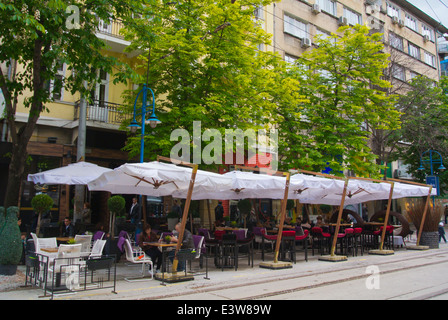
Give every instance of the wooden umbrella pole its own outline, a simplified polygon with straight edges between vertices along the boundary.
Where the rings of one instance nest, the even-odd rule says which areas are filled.
[[[170,162],[177,165],[182,165],[192,167],[192,172],[188,191],[181,222],[181,229],[179,233],[178,240],[175,251],[175,256],[173,262],[172,269],[172,273],[177,273],[178,259],[177,255],[181,247],[183,239],[188,213],[195,181],[196,176],[198,168],[198,165],[187,162],[182,161],[161,156],[157,155],[157,161],[163,161]]]
[[[194,165],[193,168],[191,177],[188,191],[187,196],[185,203],[183,214],[181,222],[181,229],[179,233],[177,245],[175,251],[175,255],[172,267],[172,273],[177,273],[178,259],[177,255],[181,247],[183,239],[186,223],[188,215],[189,209],[190,204],[193,190],[196,176],[198,168],[198,165]]]
[[[286,213],[286,208],[288,197],[290,181],[290,174],[288,173],[284,173],[285,176],[286,174],[286,180],[284,196],[281,206],[280,224],[279,226],[277,238],[276,246],[275,250],[274,263],[278,263],[278,258],[280,246],[282,235],[283,229]]]
[[[385,218],[382,232],[381,237],[380,247],[379,250],[383,250],[384,240],[385,240],[386,228],[387,228],[390,211],[392,198],[394,186],[394,182],[390,182],[391,185],[387,208]]]
[[[345,180],[343,192],[341,199],[341,202],[338,215],[335,232],[333,236],[333,241],[331,249],[331,256],[334,256],[335,254],[335,250],[337,242],[339,230],[340,228],[340,223],[342,216],[345,199],[347,191],[348,183],[349,179],[348,176]]]
[[[429,206],[432,190],[432,186],[430,186],[429,189],[429,191],[426,202],[425,207],[420,225],[418,234],[417,241],[416,245],[419,246],[421,236],[427,213]]]

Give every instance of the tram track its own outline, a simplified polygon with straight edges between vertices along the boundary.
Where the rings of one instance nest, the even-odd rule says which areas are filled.
[[[182,299],[182,297],[191,297],[195,295],[206,294],[224,299],[227,297],[221,293],[227,290],[236,290],[244,288],[244,292],[257,292],[257,294],[246,295],[237,299],[242,300],[275,299],[279,296],[343,283],[361,279],[366,279],[370,274],[365,273],[365,269],[368,265],[372,265],[372,261],[363,261],[362,256],[358,256],[356,261],[351,261],[349,265],[335,265],[335,268],[325,270],[325,279],[318,281],[320,282],[310,284],[310,279],[322,277],[323,270],[310,271],[303,273],[296,269],[292,273],[268,276],[265,275],[258,280],[249,276],[241,281],[231,283],[203,284],[196,287],[192,287],[182,293],[175,293],[156,296],[146,299]],[[400,258],[396,258],[391,260],[385,259],[378,259],[373,263],[380,268],[379,276],[385,275],[413,269],[422,268],[433,265],[443,263],[448,263],[448,253],[444,251],[427,251],[417,255]],[[287,288],[288,289],[280,288],[269,292],[259,293],[259,287],[268,283],[290,283],[291,280],[298,281],[303,280],[303,284]],[[448,289],[446,291],[442,290],[438,293],[423,295],[421,299],[427,299],[447,293]],[[353,276],[344,276],[344,272],[348,272],[357,270]]]

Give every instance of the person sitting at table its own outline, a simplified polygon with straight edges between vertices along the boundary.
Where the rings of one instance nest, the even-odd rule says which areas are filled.
[[[69,217],[66,217],[64,220],[64,227],[63,225],[61,236],[64,237],[69,237],[73,238],[75,235],[75,229],[73,225],[72,226],[71,221]]]
[[[322,216],[318,216],[316,219],[315,227],[319,227],[321,228],[326,224],[324,224]]]
[[[149,242],[156,242],[159,240],[159,236],[154,232],[149,224],[146,224],[143,229],[138,238],[138,244],[142,249],[152,260],[156,267],[156,272],[159,272],[161,266],[162,260],[162,252],[155,246],[151,246],[144,243]]]
[[[194,250],[195,248],[193,237],[190,231],[186,229],[185,228],[182,241],[182,245],[181,249],[187,249]],[[178,237],[180,233],[181,229],[181,222],[180,222],[175,225],[175,230],[173,230],[173,235],[171,238],[171,242],[174,243],[178,243]],[[185,261],[180,262],[179,260],[177,271],[184,271],[185,269]],[[174,250],[170,252],[169,256],[171,261],[175,260],[174,259],[174,255],[175,251]]]

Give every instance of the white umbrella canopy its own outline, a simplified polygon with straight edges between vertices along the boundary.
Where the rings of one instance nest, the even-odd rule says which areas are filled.
[[[303,185],[298,189],[290,188],[290,199],[298,199],[301,203],[316,204],[340,205],[342,199],[344,184],[344,180],[301,174],[296,174],[291,177],[291,183],[298,180],[303,180]],[[363,180],[352,178],[348,182],[345,201],[344,202],[345,205],[354,204],[375,200],[384,200],[389,198],[390,194],[391,183],[387,182],[382,182]],[[394,182],[394,189],[392,195],[393,199],[408,197],[412,197],[427,196],[429,192],[429,187],[396,182]],[[435,195],[437,191],[433,190],[431,194]]]
[[[430,186],[422,186],[403,183],[397,182],[394,183],[394,188],[393,199],[408,197],[421,197],[428,196],[429,192]],[[436,196],[438,191],[434,188],[433,188],[430,195],[432,196]]]
[[[231,179],[231,187],[224,190],[213,199],[220,199],[224,200],[229,199],[262,198],[279,199],[283,199],[286,185],[286,177],[275,176],[264,174],[259,174],[251,172],[236,171],[232,171],[221,175]]]
[[[102,167],[92,163],[81,161],[79,162],[70,164],[66,166],[37,173],[33,174],[29,174],[27,180],[35,183],[46,184],[86,185],[91,181],[97,178],[102,174],[106,172],[110,172],[114,170],[108,168]]]
[[[186,198],[188,193],[189,185],[192,175],[192,168],[179,166],[173,164],[154,161],[143,163],[128,163],[102,175],[88,184],[89,191],[108,191],[115,194],[139,194],[153,196],[166,196],[171,195],[178,198]],[[198,170],[196,176],[193,190],[198,194],[206,191],[211,193],[218,192],[222,186],[225,186],[226,179],[222,179],[221,175],[206,171]],[[228,183],[231,180],[227,179]]]
[[[344,182],[343,180],[327,178],[319,176],[315,176],[306,174],[299,173],[291,176],[291,182],[289,192],[289,199],[296,199],[303,203],[320,203],[325,204],[317,201],[324,201],[325,197],[330,194],[341,193],[341,195],[344,186]]]

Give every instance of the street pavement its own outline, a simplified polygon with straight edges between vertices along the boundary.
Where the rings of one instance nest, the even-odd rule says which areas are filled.
[[[209,258],[209,267],[208,280],[203,273],[194,275],[195,280],[162,285],[160,280],[151,280],[128,283],[124,278],[138,275],[141,269],[140,265],[129,265],[123,258],[117,265],[117,276],[116,293],[112,293],[110,288],[59,295],[55,295],[54,300],[166,300],[177,301],[178,305],[195,305],[209,301],[227,301],[244,300],[257,301],[318,300],[324,299],[339,300],[435,300],[448,298],[448,282],[444,276],[448,266],[448,245],[442,242],[439,249],[419,251],[396,248],[393,255],[384,256],[365,254],[354,257],[349,255],[347,261],[339,262],[320,261],[316,253],[313,257],[309,249],[309,261],[305,263],[303,254],[298,254],[296,263],[289,269],[273,270],[260,268],[261,254],[257,253],[253,268],[248,266],[246,258],[240,258],[238,270],[230,269],[217,269],[213,264],[213,259]],[[0,293],[0,300],[48,300],[50,297],[42,297],[44,290],[34,287],[20,288]],[[416,243],[414,238],[406,242],[408,246]],[[198,269],[198,262],[193,262],[193,270]],[[267,260],[272,261],[273,256],[269,255]],[[177,312],[189,312],[186,308]],[[24,272],[24,266],[18,266]]]

